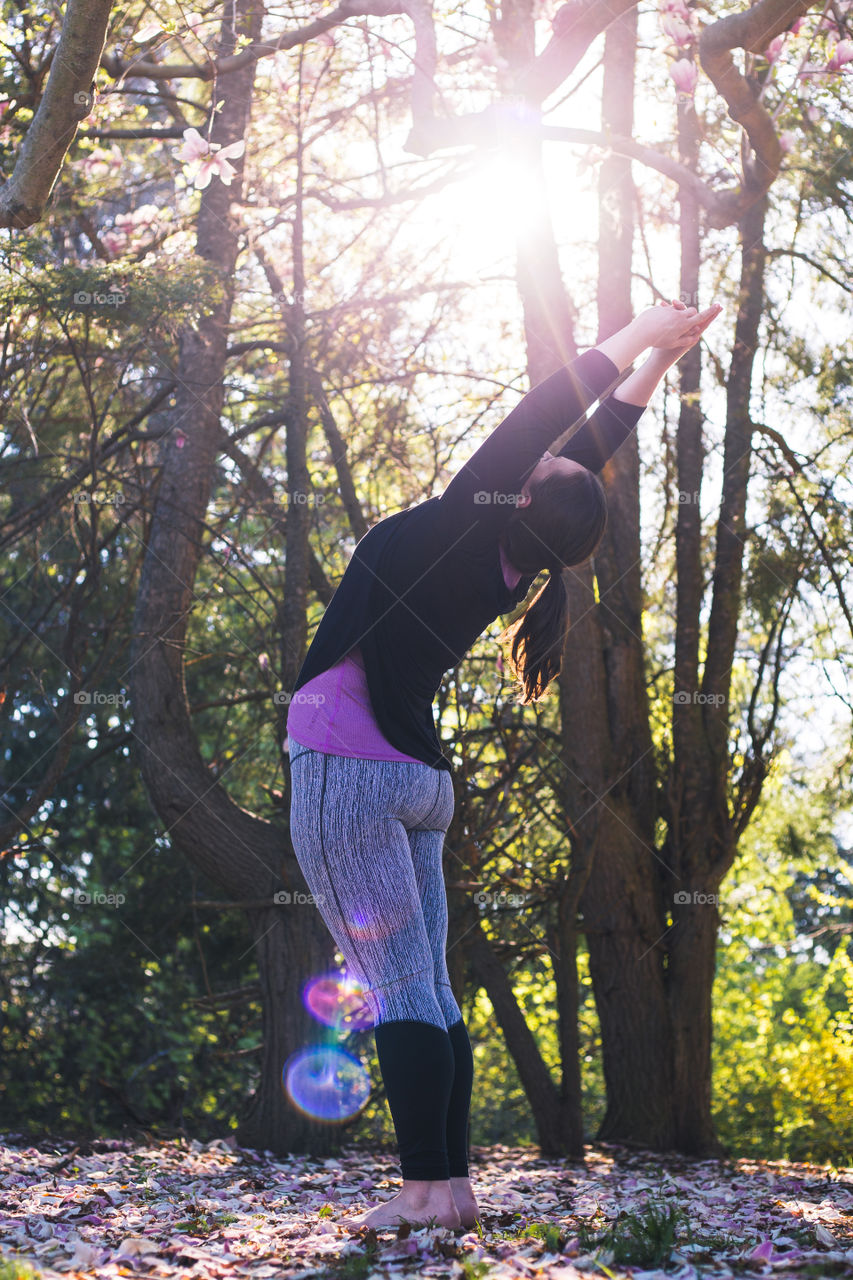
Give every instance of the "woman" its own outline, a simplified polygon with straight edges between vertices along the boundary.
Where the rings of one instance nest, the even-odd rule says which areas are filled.
[[[479,1211],[468,1175],[468,1115],[473,1075],[472,1047],[449,981],[446,959],[447,909],[441,852],[454,807],[450,760],[440,751],[431,704],[445,672],[457,665],[484,629],[523,600],[540,570],[549,569],[550,579],[512,630],[512,664],[523,685],[523,703],[540,696],[559,671],[568,618],[561,567],[580,564],[594,552],[606,525],[606,501],[597,473],[634,428],[663,372],[691,347],[719,312],[719,304],[702,312],[675,301],[649,308],[621,330],[531,390],[453,478],[444,493],[380,521],[362,538],[322,619],[293,688],[287,723],[292,783],[290,830],[297,860],[351,974],[361,982],[373,1017],[377,1054],[399,1146],[403,1187],[397,1196],[348,1221],[379,1228],[435,1220],[446,1227],[473,1226]],[[598,398],[600,407],[555,456],[547,450]],[[624,368],[651,346],[650,356],[611,395],[607,393]]]

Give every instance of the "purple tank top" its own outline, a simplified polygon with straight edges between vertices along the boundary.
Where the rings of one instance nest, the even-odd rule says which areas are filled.
[[[380,729],[373,712],[360,649],[356,645],[337,663],[306,683],[292,695],[287,717],[284,749],[289,751],[289,736],[293,736],[299,743],[325,753],[334,755],[382,760],[397,760],[422,763],[415,758],[399,751],[389,742]],[[499,553],[505,583],[510,590],[517,585],[522,575],[507,561],[501,545]]]

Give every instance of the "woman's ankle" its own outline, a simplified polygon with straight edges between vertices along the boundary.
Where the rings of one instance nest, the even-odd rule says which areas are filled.
[[[437,1200],[452,1200],[452,1192],[450,1180],[428,1180],[408,1179],[404,1178],[402,1189],[407,1198],[416,1204]]]

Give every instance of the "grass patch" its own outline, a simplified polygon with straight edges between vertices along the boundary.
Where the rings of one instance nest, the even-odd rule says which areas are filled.
[[[364,1250],[360,1252],[353,1252],[332,1261],[328,1274],[336,1280],[364,1280],[374,1266],[379,1249],[378,1240],[375,1231],[369,1233],[365,1238]]]
[[[193,1214],[187,1219],[174,1223],[175,1230],[180,1230],[190,1235],[205,1237],[218,1230],[238,1220],[237,1215],[226,1213],[219,1215],[209,1215],[202,1212],[198,1212]]]
[[[463,1256],[460,1260],[465,1280],[483,1280],[483,1277],[492,1269],[491,1264],[484,1260],[466,1260]]]
[[[0,1264],[0,1280],[38,1280],[41,1274],[23,1259],[1,1259]]]
[[[582,1250],[611,1251],[614,1264],[659,1268],[669,1262],[677,1243],[676,1238],[680,1226],[688,1221],[684,1211],[672,1204],[652,1202],[636,1212],[623,1212],[611,1226],[595,1232],[587,1223],[580,1223],[576,1233]]]
[[[520,1236],[529,1238],[540,1239],[544,1242],[547,1252],[558,1253],[564,1242],[563,1232],[555,1224],[543,1222],[532,1222],[518,1232]]]

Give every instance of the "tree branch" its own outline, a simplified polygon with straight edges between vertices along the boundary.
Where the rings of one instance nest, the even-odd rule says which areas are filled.
[[[47,86],[21,146],[12,175],[0,191],[0,227],[23,229],[37,222],[42,215],[68,149],[74,139],[78,123],[90,113],[93,101],[92,86],[104,45],[111,8],[110,0],[68,0],[59,42],[52,59]]]
[[[203,64],[187,63],[159,63],[147,61],[132,61],[124,63],[117,55],[105,54],[101,60],[101,66],[116,79],[141,78],[152,80],[187,79],[217,80],[263,58],[308,42],[355,16],[383,16],[406,12],[407,6],[399,0],[343,0],[335,10],[289,32],[285,32],[274,45],[254,41],[236,54],[222,58],[218,61],[209,60]]]
[[[726,103],[731,118],[743,126],[754,153],[752,162],[744,155],[742,184],[719,192],[717,198],[726,219],[722,222],[713,220],[712,225],[719,228],[740,219],[748,207],[769,190],[778,175],[783,154],[771,115],[763,105],[758,92],[735,66],[731,51],[738,47],[749,53],[762,53],[775,37],[785,31],[812,7],[812,0],[760,0],[745,12],[729,15],[707,25],[700,36],[698,50],[700,64]]]

